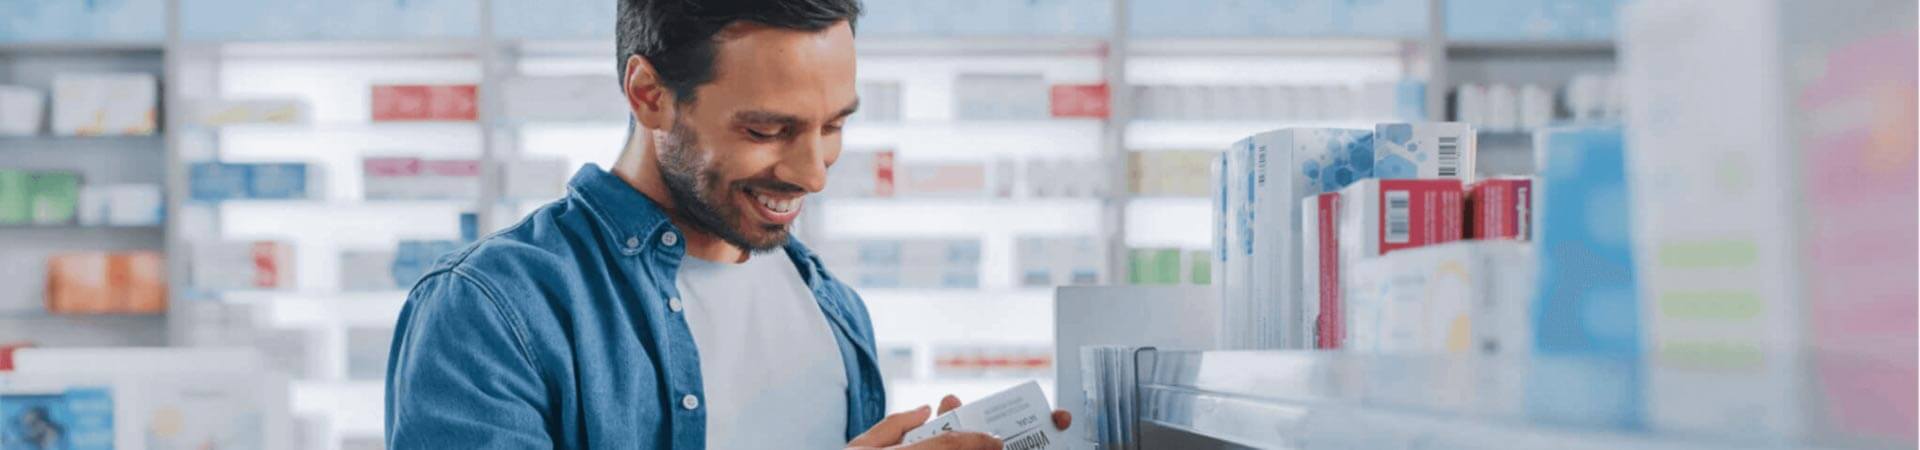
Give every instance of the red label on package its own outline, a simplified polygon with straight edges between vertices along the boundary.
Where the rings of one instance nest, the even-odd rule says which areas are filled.
[[[880,197],[891,197],[895,194],[894,157],[892,150],[875,153],[875,190],[874,195]]]
[[[403,177],[416,176],[421,173],[421,160],[416,158],[396,157],[382,157],[378,158],[363,158],[363,172],[366,177]]]
[[[378,121],[477,121],[477,85],[377,85],[372,88],[372,120]]]
[[[1318,241],[1319,274],[1318,291],[1319,314],[1316,320],[1316,349],[1338,349],[1344,333],[1344,320],[1340,310],[1340,285],[1338,232],[1337,221],[1340,204],[1339,193],[1326,193],[1316,196],[1317,205]]]
[[[1463,194],[1460,181],[1452,179],[1394,179],[1379,181],[1379,251],[1383,255],[1395,250],[1460,240],[1463,234]]]
[[[1530,223],[1532,184],[1531,179],[1517,178],[1484,180],[1476,183],[1469,190],[1467,200],[1470,213],[1467,217],[1470,239],[1511,239],[1530,240]]]
[[[273,288],[279,285],[278,260],[279,248],[277,244],[272,242],[257,242],[251,245],[251,251],[255,272],[254,283],[255,287],[264,288]]]
[[[1051,86],[1050,93],[1051,115],[1055,117],[1068,118],[1108,118],[1110,109],[1110,98],[1108,84],[1063,85]]]

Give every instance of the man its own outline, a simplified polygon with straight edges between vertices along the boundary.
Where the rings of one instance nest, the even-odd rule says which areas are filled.
[[[853,36],[859,0],[619,0],[618,42],[622,89],[635,121],[626,147],[610,172],[589,164],[570,181],[569,195],[534,212],[523,221],[443,259],[414,288],[400,317],[390,359],[386,411],[387,440],[392,448],[509,449],[892,448],[933,413],[925,407],[881,419],[885,402],[868,315],[862,301],[788,233],[808,194],[824,189],[827,171],[840,152],[840,127],[857,106]],[[997,438],[976,433],[949,433],[902,449],[1000,449]],[[1070,418],[1055,411],[1055,425],[1064,429]],[[940,412],[959,406],[948,395]]]

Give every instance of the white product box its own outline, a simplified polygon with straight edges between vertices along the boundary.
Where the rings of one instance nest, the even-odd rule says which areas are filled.
[[[1373,176],[1382,179],[1426,178],[1454,178],[1471,183],[1475,176],[1477,156],[1477,132],[1471,124],[1460,122],[1421,122],[1417,123],[1386,123],[1375,125]]]
[[[1522,356],[1528,355],[1531,336],[1529,306],[1534,278],[1533,248],[1527,243],[1512,241],[1473,241],[1449,243],[1406,250],[1355,262],[1343,279],[1347,309],[1347,340],[1342,348],[1356,352],[1435,352]]]
[[[216,127],[239,124],[303,124],[312,122],[311,106],[303,99],[210,99],[190,102],[187,106],[187,117],[191,123],[205,127]]]
[[[1353,170],[1352,160],[1372,154],[1372,131],[1365,130],[1318,129],[1286,129],[1264,133],[1242,140],[1230,150],[1229,168],[1240,170],[1229,179],[1232,184],[1244,184],[1244,192],[1231,185],[1228,192],[1237,232],[1229,234],[1228,250],[1240,252],[1228,257],[1227,296],[1223,298],[1223,327],[1225,348],[1288,349],[1307,348],[1297,327],[1304,313],[1300,296],[1300,206],[1302,199],[1367,176]]]
[[[567,76],[538,76],[509,78],[502,83],[503,116],[506,120],[516,122],[617,122],[626,120],[630,114],[629,107],[620,95],[607,95],[620,85],[616,77],[602,75],[571,75]]]
[[[1016,281],[1020,286],[1039,287],[1049,287],[1067,285],[1097,285],[1104,281],[1104,246],[1096,237],[1087,236],[1083,237],[1021,237],[1016,240]]]
[[[142,73],[102,73],[98,74],[57,74],[53,80],[52,133],[60,135],[150,135],[157,131],[158,83],[154,75]]]
[[[955,118],[963,120],[1010,120],[1043,119],[1050,117],[1050,89],[1044,77],[1039,74],[960,74],[955,81]]]
[[[20,86],[0,85],[0,135],[32,135],[38,132],[44,120],[46,96],[40,91]]]
[[[161,185],[149,184],[122,184],[118,185],[81,185],[77,215],[80,225],[103,226],[140,226],[159,225],[163,219],[164,202]]]
[[[502,166],[505,177],[505,193],[508,198],[522,200],[540,200],[553,199],[565,195],[568,172],[567,160],[559,159],[528,159],[509,162]]]
[[[285,289],[294,286],[293,248],[289,243],[266,241],[225,241],[197,243],[192,246],[191,277],[193,288],[211,290]]]
[[[966,403],[960,408],[934,418],[927,423],[906,433],[902,443],[910,444],[950,431],[967,431],[988,433],[1000,437],[1007,449],[1038,450],[1062,449],[1066,446],[1051,420],[1052,408],[1047,404],[1045,395],[1036,382],[1030,381],[1004,391]]]

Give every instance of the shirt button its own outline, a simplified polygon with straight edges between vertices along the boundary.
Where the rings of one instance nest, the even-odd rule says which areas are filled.
[[[676,297],[670,299],[668,305],[671,311],[675,312],[679,312],[683,310],[683,304],[682,300]]]
[[[677,244],[679,237],[674,231],[668,231],[662,235],[661,242],[666,246],[673,246]]]
[[[639,247],[640,241],[638,237],[629,237],[625,243],[627,248],[631,249]]]
[[[684,408],[690,410],[698,408],[700,402],[698,398],[692,394],[688,394],[683,397],[681,403]]]

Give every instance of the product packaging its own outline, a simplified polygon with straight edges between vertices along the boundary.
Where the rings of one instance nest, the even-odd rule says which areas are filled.
[[[40,225],[57,225],[74,223],[79,201],[80,176],[75,172],[33,172],[30,182],[30,200],[32,213],[31,222]]]
[[[892,197],[895,193],[895,175],[894,152],[889,151],[864,152],[844,151],[829,169],[829,180],[824,195],[831,197]]]
[[[0,135],[26,136],[38,133],[44,120],[46,98],[45,94],[37,90],[22,86],[0,85]]]
[[[32,203],[32,172],[21,170],[0,169],[0,224],[24,224],[30,222],[33,216]]]
[[[190,123],[204,127],[216,127],[245,124],[266,124],[285,125],[310,123],[312,119],[311,106],[303,99],[211,99],[189,102],[186,113]]]
[[[1491,356],[1528,356],[1528,343],[1532,338],[1527,306],[1533,291],[1533,252],[1530,244],[1508,241],[1446,243],[1404,250],[1355,262],[1343,276],[1346,339],[1339,348],[1357,352],[1470,353]]]
[[[1345,317],[1345,275],[1354,264],[1399,250],[1460,240],[1463,235],[1463,194],[1458,179],[1366,179],[1335,193],[1322,194],[1314,198],[1311,218],[1318,232],[1311,234],[1320,241],[1301,245],[1313,247],[1318,260],[1305,266],[1318,268],[1318,273],[1306,272],[1303,276],[1316,279],[1308,285],[1318,288],[1317,292],[1303,291],[1302,298],[1314,301],[1312,322],[1315,348],[1341,348],[1346,333],[1343,327],[1350,323]]]
[[[56,74],[53,80],[52,132],[57,135],[74,136],[122,135],[151,135],[157,131],[158,82],[154,75],[142,73],[91,73],[87,74]]]
[[[81,187],[77,216],[78,224],[88,226],[147,226],[160,225],[163,219],[164,203],[161,185],[152,184],[117,184],[113,185],[86,185]]]
[[[247,197],[255,199],[305,199],[310,197],[310,166],[305,163],[257,163],[248,165],[249,169]]]
[[[948,431],[968,431],[988,433],[1000,437],[1007,449],[1034,450],[1050,450],[1064,448],[1067,444],[1063,442],[1051,419],[1052,409],[1047,403],[1045,395],[1036,382],[1030,381],[1004,391],[966,403],[960,408],[934,418],[927,423],[905,434],[902,442],[908,444],[921,441]]]
[[[377,122],[390,121],[473,121],[477,119],[477,86],[470,84],[452,85],[375,85],[371,89],[372,120]]]
[[[1136,195],[1151,196],[1195,197],[1210,195],[1212,190],[1206,184],[1211,162],[1221,153],[1216,151],[1159,151],[1145,152],[1137,151],[1129,153],[1129,191]]]
[[[1641,321],[1636,293],[1635,256],[1630,247],[1629,218],[1638,213],[1627,202],[1621,132],[1617,127],[1582,128],[1551,128],[1535,133],[1539,189],[1535,217],[1534,240],[1540,249],[1536,292],[1530,304],[1534,330],[1533,351],[1535,356],[1590,361],[1606,370],[1571,373],[1533,372],[1541,387],[1531,390],[1526,404],[1530,414],[1562,420],[1574,420],[1630,427],[1643,423],[1643,379],[1635,366],[1642,362]],[[1580,383],[1586,389],[1557,389],[1549,386],[1604,376],[1606,382]]]
[[[10,388],[0,391],[0,422],[8,425],[5,435],[10,439],[20,439],[18,448],[12,440],[6,442],[7,448],[38,449],[38,445],[17,432],[27,427],[41,427],[60,431],[54,447],[63,450],[110,450],[114,448],[114,398],[111,389],[106,387],[73,387],[55,390],[29,390],[22,388]]]
[[[191,264],[191,280],[195,289],[216,290],[286,289],[294,287],[293,247],[288,243],[268,241],[223,241],[197,243],[193,246]]]
[[[1483,180],[1473,183],[1468,189],[1466,200],[1469,211],[1466,216],[1468,239],[1504,239],[1527,240],[1531,238],[1531,228],[1533,196],[1533,179],[1529,177],[1503,177]]]
[[[197,162],[189,165],[188,176],[190,198],[195,201],[214,202],[232,199],[241,199],[249,197],[251,170],[250,165],[215,162]]]
[[[1385,123],[1376,126],[1373,153],[1374,159],[1373,174],[1382,179],[1429,178],[1453,178],[1469,182],[1475,177],[1477,154],[1477,133],[1473,126],[1459,122],[1422,122],[1418,123]]]
[[[155,252],[81,252],[52,255],[48,260],[47,279],[45,302],[48,312],[62,314],[150,314],[164,312],[167,304],[167,294],[164,258]]]
[[[993,74],[971,73],[958,75],[954,82],[955,90],[954,98],[955,112],[954,117],[963,120],[1016,120],[1045,119],[1050,116],[1050,88],[1041,74]]]
[[[943,162],[939,163],[921,162],[901,165],[898,169],[899,182],[898,189],[899,195],[916,196],[985,196],[987,192],[987,169],[984,163],[976,162]]]
[[[421,161],[421,179],[417,185],[421,190],[412,198],[435,199],[474,199],[480,196],[481,185],[480,180],[482,170],[480,161],[472,159],[426,159]]]
[[[1096,84],[1077,84],[1055,85],[1050,88],[1051,115],[1055,118],[1086,118],[1103,119],[1109,117],[1109,86],[1103,82]]]
[[[1016,239],[1016,261],[1019,286],[1048,287],[1068,285],[1095,285],[1104,283],[1105,247],[1097,237],[1040,237],[1027,236]]]

